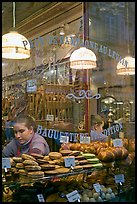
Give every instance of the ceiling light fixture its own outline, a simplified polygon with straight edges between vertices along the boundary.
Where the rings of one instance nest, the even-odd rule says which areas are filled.
[[[61,35],[65,35],[64,26],[65,25],[62,25],[60,31],[59,35],[60,34]]]
[[[127,4],[127,17],[126,21],[127,20],[128,36],[128,44],[127,42],[128,55],[124,58],[119,61],[117,65],[116,71],[117,75],[135,75],[135,58],[130,56],[129,51],[130,53],[129,48],[129,41],[130,43],[129,35],[130,37],[129,32],[130,32],[129,27],[129,19],[128,4],[129,6],[128,2],[126,2]],[[126,62],[126,66],[123,65],[122,62]]]
[[[86,48],[87,47],[80,47],[80,48],[76,50],[71,54],[70,59],[70,68],[75,69],[91,69],[96,67],[96,55],[91,50]]]
[[[13,2],[13,30],[8,33],[3,35],[2,38],[2,58],[11,59],[26,59],[30,57],[30,44],[26,37],[25,37],[17,32],[15,29],[15,2]]]

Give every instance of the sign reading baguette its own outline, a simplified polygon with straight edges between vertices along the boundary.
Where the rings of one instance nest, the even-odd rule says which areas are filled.
[[[51,139],[59,140],[61,139],[60,143],[61,142],[63,142],[63,139],[66,143],[68,141],[67,137],[69,138],[69,142],[76,142],[78,141],[77,136],[80,134],[78,133],[72,132],[74,133],[68,132],[63,132],[58,130],[52,129],[46,129],[48,128],[42,129],[44,128],[40,125],[37,126],[37,130],[36,132],[40,135],[44,137],[47,137]],[[88,133],[85,133],[86,136]],[[66,138],[63,137],[65,136]]]

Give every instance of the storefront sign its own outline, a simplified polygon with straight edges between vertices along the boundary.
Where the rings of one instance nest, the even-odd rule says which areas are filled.
[[[122,123],[118,123],[120,124],[113,125],[113,126],[103,130],[103,134],[105,134],[107,136],[112,135],[117,132],[121,132],[120,131],[122,128]]]
[[[119,62],[124,66],[126,67],[128,66],[128,62],[121,56],[115,51],[103,45],[99,45],[98,43],[92,41],[86,40],[85,40],[83,44],[83,39],[78,37],[70,37],[70,40],[66,39],[69,37],[62,36],[58,37],[59,36],[45,36],[45,38],[39,36],[39,37],[34,39],[34,42],[31,41],[33,40],[29,40],[30,46],[31,48],[38,47],[38,41],[42,46],[49,45],[60,45],[60,46],[64,44],[65,41],[65,44],[68,44],[72,46],[85,46],[87,48],[100,53],[107,55],[115,60]]]
[[[38,125],[37,130],[36,132],[40,135],[44,137],[47,137],[51,139],[60,140],[61,138],[61,142],[64,135],[65,136],[67,137],[65,138],[69,137],[69,142],[76,142],[78,141],[77,137],[79,134],[79,133],[63,132],[58,130],[52,129],[46,129],[48,128],[42,129],[44,128],[40,125]],[[85,136],[89,133],[80,133],[81,134],[84,136]]]

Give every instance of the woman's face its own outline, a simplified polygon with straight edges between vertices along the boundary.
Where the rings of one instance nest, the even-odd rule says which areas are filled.
[[[33,130],[33,128],[29,128],[28,130],[28,127],[26,127],[25,123],[15,123],[14,128],[14,132],[16,140],[21,144],[23,144],[27,142],[31,138]]]
[[[103,132],[103,130],[104,122],[101,123],[103,124],[96,124],[95,127],[95,131],[99,133]]]

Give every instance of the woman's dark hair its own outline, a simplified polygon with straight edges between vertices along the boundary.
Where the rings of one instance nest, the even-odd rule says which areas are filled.
[[[103,119],[100,115],[96,114],[98,115],[91,115],[91,127],[92,127],[96,124],[101,125],[104,120]]]
[[[32,116],[24,114],[19,114],[14,120],[15,123],[25,123],[26,127],[29,129],[31,127],[33,127],[34,130],[36,130],[36,127],[35,120]]]

